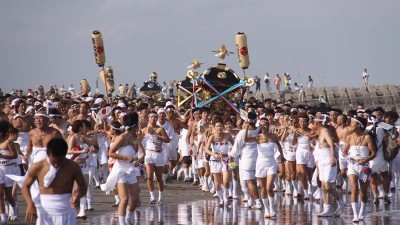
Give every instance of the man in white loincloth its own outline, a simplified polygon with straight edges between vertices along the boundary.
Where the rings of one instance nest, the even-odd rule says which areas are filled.
[[[27,203],[26,216],[26,222],[31,225],[36,219],[36,224],[46,225],[55,224],[71,225],[76,223],[76,214],[74,208],[79,202],[79,199],[86,194],[87,186],[79,165],[68,159],[66,157],[68,147],[66,142],[61,138],[54,138],[48,142],[46,150],[47,158],[33,164],[29,170],[22,188],[23,195]],[[41,206],[37,212],[31,195],[29,190],[31,186],[38,179],[40,192]],[[73,193],[73,188],[75,181],[78,186]]]

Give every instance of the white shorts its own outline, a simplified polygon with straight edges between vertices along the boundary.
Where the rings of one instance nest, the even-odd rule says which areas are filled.
[[[297,149],[296,154],[296,163],[299,164],[307,164],[310,158],[311,154],[309,150],[307,150]]]
[[[137,176],[136,171],[133,171],[129,174],[126,173],[119,177],[117,183],[120,183],[133,184],[137,183]]]
[[[311,152],[307,150],[297,149],[296,154],[296,164],[302,164],[307,166],[305,167],[314,168],[315,166],[315,159],[313,154],[311,154]]]
[[[213,173],[221,173],[227,171],[228,171],[228,164],[227,162],[228,158],[226,158],[225,157],[224,162],[214,160],[210,160],[210,172]]]
[[[367,163],[367,165],[361,165],[356,162],[349,160],[348,163],[348,168],[347,175],[354,175],[358,176],[361,181],[362,177],[365,173],[363,171],[365,167],[369,167]]]
[[[292,148],[288,148],[283,150],[285,159],[287,160],[285,161],[296,161],[296,149]]]
[[[205,166],[205,165],[204,161],[208,162],[205,159],[204,155],[203,157],[202,155],[199,151],[198,154],[193,157],[195,159],[196,163],[196,167],[199,168],[204,168]]]
[[[330,164],[330,160],[324,159],[326,160],[322,160],[318,161],[319,174],[319,178],[321,181],[322,182],[328,183],[332,183],[336,181],[337,171],[337,166],[336,164],[333,168]]]
[[[239,169],[239,173],[240,177],[244,180],[254,180],[255,178],[255,170],[249,170]]]
[[[256,165],[256,168],[255,177],[260,178],[264,178],[269,175],[277,174],[277,164],[276,162],[274,163],[269,163],[261,165]]]
[[[146,151],[146,154],[144,159],[144,163],[147,164],[153,164],[158,167],[161,167],[165,165],[164,158],[164,154],[160,153],[162,152]]]

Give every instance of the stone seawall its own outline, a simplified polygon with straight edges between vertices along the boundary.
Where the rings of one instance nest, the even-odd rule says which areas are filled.
[[[305,101],[303,104],[316,105],[320,103],[321,95],[326,101],[328,106],[340,108],[344,111],[352,109],[356,109],[359,104],[364,105],[365,108],[373,108],[379,106],[383,107],[386,110],[392,110],[394,109],[400,112],[400,85],[388,84],[384,84],[380,85],[369,85],[368,88],[364,86],[362,87],[325,87],[305,88]],[[302,103],[298,101],[298,92],[291,92],[289,93],[282,93],[285,100],[292,99],[294,100],[295,104],[302,104]],[[276,93],[259,92],[249,96],[254,96],[259,99],[263,94],[264,98],[278,99]]]

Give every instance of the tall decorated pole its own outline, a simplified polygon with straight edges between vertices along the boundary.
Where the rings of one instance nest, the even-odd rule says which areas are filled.
[[[94,51],[95,59],[98,66],[103,68],[104,71],[104,68],[106,60],[105,56],[104,45],[102,35],[100,31],[96,30],[92,32],[92,39]]]
[[[91,35],[92,39],[93,46],[96,64],[100,67],[102,68],[102,69],[99,74],[99,75],[103,82],[105,86],[106,92],[107,97],[111,97],[115,89],[114,84],[114,76],[112,67],[110,66],[105,69],[105,65],[106,61],[105,54],[103,38],[101,32],[98,30],[94,30]]]
[[[239,62],[240,67],[243,69],[243,80],[247,83],[246,87],[253,86],[254,84],[254,79],[252,78],[248,78],[246,75],[245,70],[249,68],[250,63],[248,50],[247,41],[247,37],[244,33],[240,32],[239,31],[236,35],[236,45]],[[247,92],[247,98],[248,96],[248,90]]]

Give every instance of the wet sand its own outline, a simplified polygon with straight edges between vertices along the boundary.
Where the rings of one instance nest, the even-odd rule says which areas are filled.
[[[197,186],[193,186],[189,183],[174,181],[174,183],[168,183],[165,192],[165,201],[163,205],[151,205],[148,203],[149,199],[149,195],[143,179],[140,184],[141,188],[141,205],[135,213],[135,220],[134,224],[235,224],[263,224],[267,225],[280,224],[296,225],[311,224],[333,225],[336,224],[352,224],[352,212],[349,200],[349,195],[344,193],[342,195],[346,203],[346,207],[341,217],[333,218],[318,218],[317,215],[323,207],[319,202],[298,199],[276,192],[275,196],[277,208],[277,216],[274,220],[270,219],[264,219],[263,210],[255,210],[247,208],[245,203],[243,203],[239,200],[233,200],[229,207],[221,208],[217,206],[217,200],[209,193],[199,191]],[[392,195],[392,203],[389,205],[385,205],[382,200],[379,205],[375,207],[370,198],[367,207],[367,215],[363,222],[357,224],[370,224],[374,225],[382,224],[391,225],[400,224],[400,192],[398,191]],[[114,225],[118,225],[117,208],[113,208],[114,199],[112,195],[106,195],[98,189],[95,189],[95,196],[94,211],[87,212],[88,218],[86,221],[78,220],[78,224]],[[22,200],[22,196],[19,196],[19,207],[20,212],[18,221],[9,222],[8,224],[24,224],[25,204]],[[159,195],[156,189],[156,197]]]

